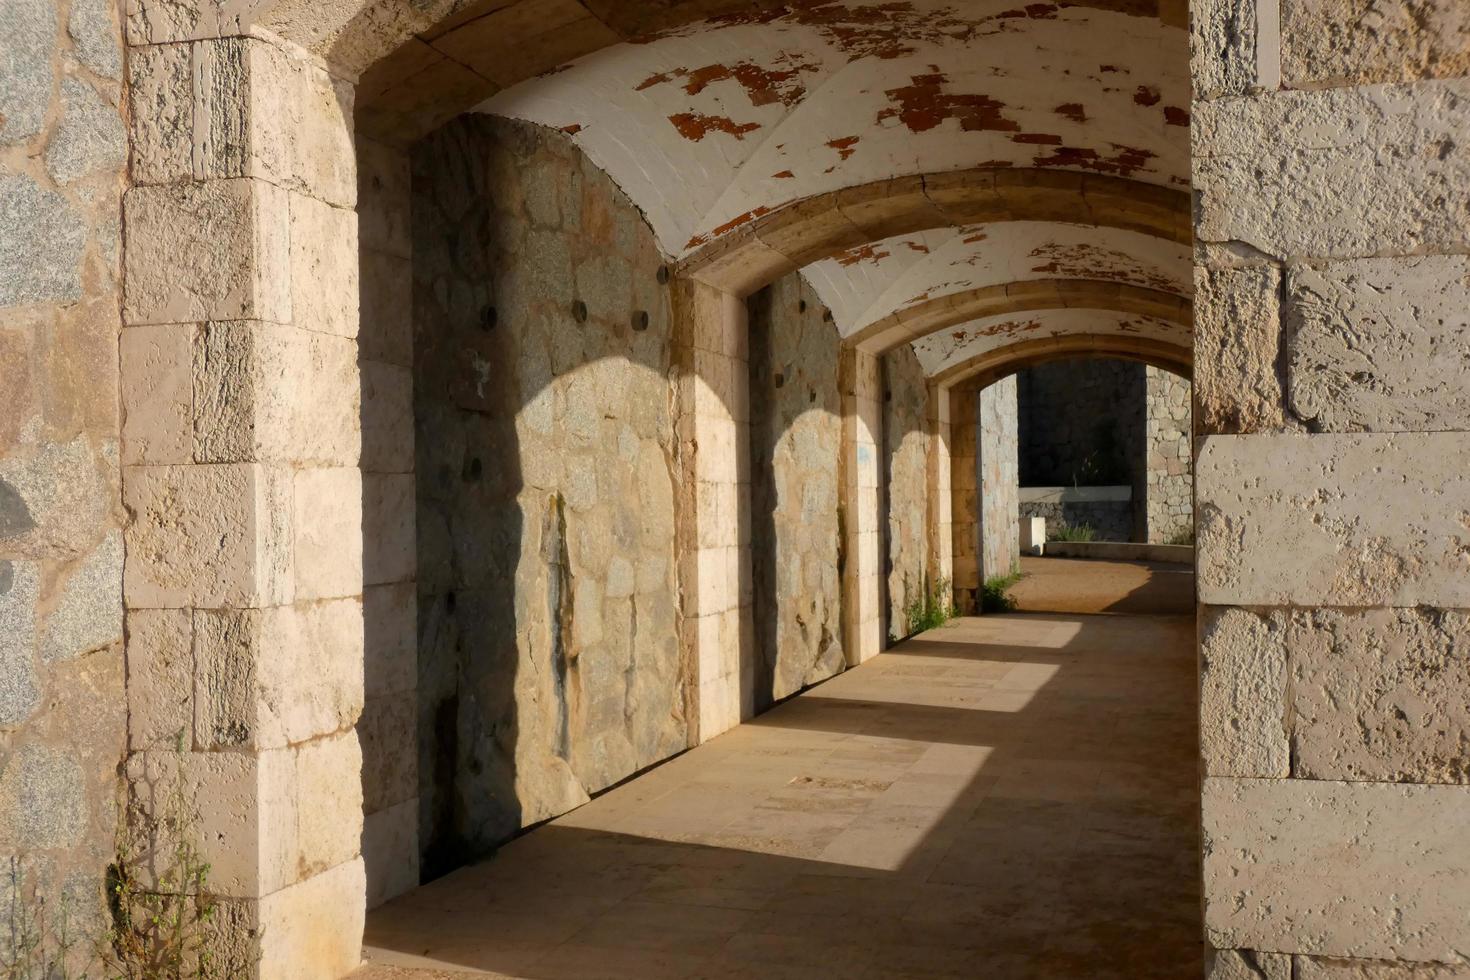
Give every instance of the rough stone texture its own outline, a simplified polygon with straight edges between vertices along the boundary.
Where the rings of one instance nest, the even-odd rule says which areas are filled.
[[[1244,94],[1255,86],[1257,78],[1256,49],[1257,39],[1256,3],[1251,0],[1192,0],[1190,7],[1191,47],[1191,67],[1197,100]]]
[[[1454,962],[1470,937],[1465,911],[1470,905],[1470,841],[1463,831],[1470,808],[1470,787],[1247,779],[1207,778],[1204,782],[1204,861],[1207,939],[1218,948],[1286,947],[1296,953],[1328,956]]]
[[[1147,397],[1145,416],[1145,468],[1144,504],[1146,511],[1146,540],[1151,543],[1167,543],[1193,534],[1193,504],[1191,387],[1188,381],[1163,369],[1147,366],[1145,370]]]
[[[1284,0],[1281,4],[1282,80],[1293,87],[1409,81],[1424,78],[1446,78],[1470,74],[1470,12],[1463,4],[1424,0],[1401,0],[1392,4],[1366,0]]]
[[[1296,956],[1294,980],[1465,980],[1470,977],[1470,966],[1442,964],[1412,963],[1304,956]]]
[[[1281,273],[1275,266],[1217,267],[1202,262],[1195,267],[1195,366],[1194,383],[1201,434],[1271,431],[1289,427],[1283,413],[1283,384],[1277,366],[1281,346],[1279,298]]]
[[[1203,440],[1196,475],[1199,512],[1199,586],[1201,602],[1249,605],[1424,605],[1456,607],[1470,606],[1470,583],[1464,573],[1463,541],[1465,514],[1470,511],[1470,480],[1458,462],[1470,448],[1459,433],[1210,436]]]
[[[1421,609],[1212,610],[1201,627],[1203,748],[1208,774],[1281,777],[1290,774],[1301,778],[1427,783],[1470,783],[1470,622],[1462,612]]]
[[[420,832],[426,874],[438,873],[492,847],[520,828],[572,808],[593,793],[687,745],[674,552],[673,422],[669,396],[670,308],[652,235],[623,195],[561,136],[527,125],[476,117],[455,122],[422,145],[414,155],[415,409],[418,483]]]
[[[796,273],[789,274],[750,298],[751,520],[750,530],[756,648],[755,707],[758,711],[844,669],[841,566],[843,562],[840,489],[841,400],[838,383],[840,341],[836,327],[813,289]]]
[[[1046,520],[1049,535],[1062,526],[1091,528],[1095,531],[1096,540],[1126,542],[1134,540],[1134,505],[1129,487],[1131,499],[1114,501],[1094,501],[1076,500],[1065,497],[1060,500],[1021,500],[1018,510],[1019,518],[1040,517]]]
[[[1321,432],[1463,430],[1470,426],[1470,395],[1463,382],[1468,358],[1463,339],[1470,330],[1470,259],[1457,255],[1319,263],[1289,267],[1286,280],[1286,334],[1287,394],[1291,411]]]
[[[911,348],[903,347],[884,355],[885,405],[883,435],[886,459],[885,482],[887,505],[887,559],[888,635],[895,639],[910,632],[907,613],[910,604],[924,597],[926,588],[947,594],[949,583],[933,581],[928,529],[930,436],[926,422],[928,408],[924,374]]]
[[[1296,980],[1292,972],[1292,957],[1288,954],[1272,953],[1253,950],[1206,950],[1205,980]]]
[[[126,156],[121,102],[119,16],[115,0],[10,0],[0,5],[0,847],[6,870],[0,909],[0,959],[7,958],[12,903],[10,869],[19,867],[34,900],[68,908],[80,958],[68,963],[68,976],[94,972],[86,954],[107,926],[102,884],[106,866],[115,858],[117,774],[124,750],[127,705],[124,693],[118,374],[120,211]]]
[[[1009,376],[986,387],[977,395],[978,419],[977,482],[979,489],[980,580],[1009,575],[1019,568],[1019,484],[1017,468],[1017,382],[1015,376]]]
[[[1285,91],[1249,98],[1195,103],[1191,133],[1194,149],[1193,181],[1197,197],[1196,241],[1211,243],[1236,242],[1277,259],[1338,258],[1453,249],[1462,246],[1470,232],[1470,147],[1459,123],[1470,109],[1470,79],[1313,91]]]
[[[978,442],[978,393],[972,385],[950,390],[950,412],[951,430],[950,453],[951,534],[954,602],[960,615],[972,615],[977,612],[980,587],[978,472],[977,458]]]
[[[1248,610],[1203,608],[1199,626],[1201,674],[1200,699],[1200,747],[1205,775],[1213,776],[1285,777],[1291,774],[1287,657],[1284,626],[1279,617],[1262,616]]]

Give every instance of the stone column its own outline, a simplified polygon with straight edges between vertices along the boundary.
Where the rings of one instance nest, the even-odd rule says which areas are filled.
[[[1470,577],[1466,573],[1470,410],[1463,374],[1470,299],[1470,96],[1461,5],[1430,0],[1393,5],[1194,0],[1193,128],[1196,238],[1196,462],[1201,648],[1205,923],[1223,977],[1241,961],[1269,976],[1441,977],[1461,972],[1470,942],[1470,751],[1470,670]]]
[[[977,431],[978,393],[973,386],[951,389],[949,406],[951,419],[950,466],[951,533],[954,602],[960,615],[977,614],[980,586],[978,489],[977,472]]]
[[[882,406],[881,359],[877,356],[851,348],[843,350],[839,371],[843,424],[842,432],[843,568],[843,646],[848,665],[853,667],[881,653],[884,645],[882,610],[882,533],[880,507],[881,467],[878,448],[881,442]]]
[[[744,300],[694,280],[683,280],[675,288],[675,350],[678,410],[676,428],[681,485],[677,535],[687,676],[693,680],[688,705],[694,742],[704,742],[753,716],[755,683],[752,570],[750,552],[750,448],[747,310]]]
[[[363,702],[363,482],[360,472],[356,181],[352,133],[352,87],[305,54],[255,38],[176,39],[144,35],[150,24],[130,21],[134,184],[124,201],[126,287],[123,311],[124,500],[129,512],[124,582],[130,715],[128,777],[134,814],[153,816],[179,785],[192,811],[188,827],[211,866],[209,887],[226,905],[218,923],[232,976],[339,977],[359,962],[364,909],[361,756],[355,727]]]
[[[978,485],[979,582],[1011,574],[1019,565],[1019,500],[1017,382],[1014,374],[986,386],[978,395],[978,404],[976,477]]]
[[[1150,543],[1166,543],[1193,529],[1193,494],[1191,432],[1191,387],[1188,381],[1161,368],[1146,366],[1145,371],[1146,400],[1144,451],[1145,455],[1145,488],[1146,540]]]
[[[952,537],[951,456],[951,424],[950,420],[951,390],[935,384],[929,384],[927,388],[928,458],[927,483],[928,518],[928,574],[932,583],[948,582],[952,592],[954,581],[954,549]]]

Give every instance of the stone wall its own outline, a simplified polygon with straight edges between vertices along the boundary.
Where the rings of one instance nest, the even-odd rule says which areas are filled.
[[[1084,526],[1094,529],[1094,540],[1124,542],[1133,540],[1134,508],[1130,487],[1127,500],[1081,500],[1067,499],[1066,491],[1073,488],[1063,487],[1062,499],[1027,500],[1024,492],[1018,509],[1021,517],[1040,517],[1046,519],[1049,536],[1060,526],[1079,527]]]
[[[7,0],[0,15],[0,317],[0,862],[0,963],[11,958],[14,873],[33,912],[34,894],[47,898],[54,914],[64,896],[83,954],[104,925],[103,874],[114,856],[119,766],[125,751],[127,702],[124,692],[119,416],[120,202],[128,153],[121,106],[123,74],[119,12],[112,0]]]
[[[931,449],[926,420],[929,409],[924,372],[911,347],[905,345],[885,355],[883,361],[884,383],[884,481],[887,510],[886,554],[887,636],[900,638],[907,634],[909,604],[924,597],[924,590],[941,585],[931,580],[932,557],[930,553],[928,468]]]
[[[1011,574],[1019,565],[1018,401],[1016,376],[1011,375],[984,388],[978,395],[978,422],[977,483],[980,488],[979,511],[979,529],[980,581]]]
[[[1219,950],[1216,975],[1242,960],[1273,976],[1429,978],[1463,975],[1470,934],[1470,854],[1464,829],[1470,810],[1463,617],[1470,600],[1463,545],[1470,494],[1464,464],[1470,420],[1463,377],[1470,239],[1470,98],[1462,5],[1425,0],[1383,7],[1361,0],[1264,4],[1194,0],[1196,329],[1198,556],[1201,621],[1204,878],[1207,941]]]
[[[691,678],[681,657],[675,542],[670,289],[654,237],[620,191],[563,136],[526,124],[477,116],[457,120],[415,148],[413,181],[415,377],[419,594],[419,795],[426,876],[483,853],[522,827],[564,812],[599,790],[686,747],[690,733],[683,690]]]
[[[979,542],[978,439],[979,392],[972,386],[962,386],[950,390],[950,461],[951,535],[954,603],[960,615],[972,615],[977,612],[981,584]]]
[[[1145,474],[1146,540],[1150,543],[1165,543],[1193,534],[1193,502],[1191,388],[1188,381],[1168,371],[1148,365],[1145,369],[1147,396],[1145,444],[1146,458]]]
[[[839,387],[839,337],[835,324],[813,290],[798,273],[789,274],[749,298],[751,439],[751,547],[755,634],[755,711],[843,670],[840,496],[841,401]]]
[[[1145,402],[1144,365],[1130,361],[1088,358],[1056,361],[1025,368],[1017,374],[1019,413],[1019,473],[1022,486],[1134,485],[1141,475]]]

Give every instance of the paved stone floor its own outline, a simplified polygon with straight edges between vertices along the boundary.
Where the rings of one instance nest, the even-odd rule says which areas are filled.
[[[1192,615],[1022,613],[962,620],[919,636],[506,846],[494,858],[439,880],[370,914],[368,963],[357,980],[423,980],[472,973],[553,980],[631,978],[1194,978],[1201,975],[1196,776],[1195,663]],[[1118,566],[1119,599],[1140,589],[1137,568]],[[1107,575],[1101,562],[1078,574]],[[1051,580],[1064,593],[1066,575]]]

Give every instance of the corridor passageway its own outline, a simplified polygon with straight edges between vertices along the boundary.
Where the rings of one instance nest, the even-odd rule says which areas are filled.
[[[1186,603],[1177,614],[1014,614],[961,619],[924,633],[509,843],[491,858],[420,888],[369,914],[367,964],[355,980],[421,980],[471,973],[549,980],[756,977],[1174,978],[1199,975],[1202,965],[1198,859],[1197,725],[1192,611]],[[1092,589],[1111,570],[1120,601],[1149,573],[1122,563],[1064,562],[1031,580],[1030,604],[1045,603],[1040,586],[1062,595],[1084,577]]]

